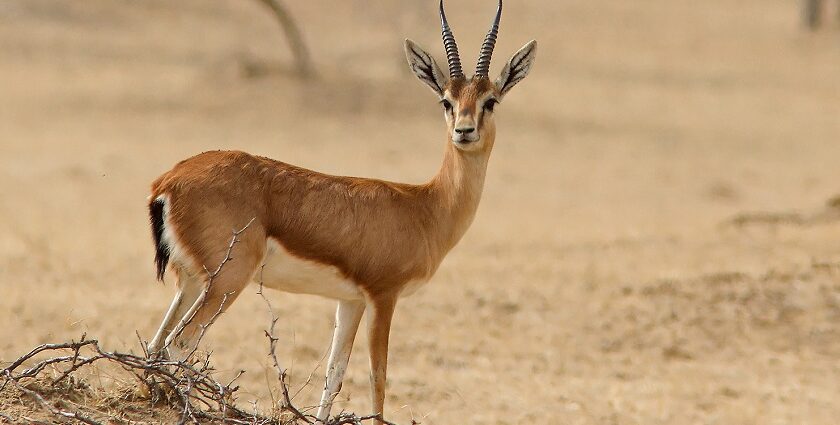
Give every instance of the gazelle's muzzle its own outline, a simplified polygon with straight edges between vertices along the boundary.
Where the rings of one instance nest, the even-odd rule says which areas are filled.
[[[471,117],[459,117],[455,124],[452,136],[453,142],[465,144],[478,141],[480,136],[476,126],[475,120]]]

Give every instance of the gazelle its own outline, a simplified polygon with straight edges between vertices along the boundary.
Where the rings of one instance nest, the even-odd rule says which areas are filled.
[[[427,184],[413,185],[362,178],[326,175],[273,160],[234,151],[206,152],[182,161],[153,182],[149,207],[155,244],[158,279],[162,279],[169,262],[177,275],[177,293],[154,339],[149,343],[149,352],[176,357],[188,355],[200,333],[209,325],[216,312],[227,308],[250,282],[259,281],[265,286],[289,292],[314,294],[338,300],[335,329],[329,357],[325,384],[317,419],[326,423],[333,401],[340,388],[360,321],[366,310],[371,373],[371,395],[374,413],[383,414],[389,334],[397,298],[410,294],[432,277],[445,255],[455,246],[473,220],[482,192],[488,160],[495,141],[495,107],[511,89],[528,74],[535,59],[536,41],[529,42],[512,57],[494,83],[488,75],[502,9],[501,0],[494,20],[482,46],[474,77],[467,79],[462,70],[457,46],[440,2],[440,15],[449,73],[445,75],[430,55],[409,39],[404,45],[410,69],[439,96],[447,128],[447,140],[442,168]],[[249,223],[233,250],[232,260],[226,263],[209,287],[207,272],[225,259],[231,231]]]

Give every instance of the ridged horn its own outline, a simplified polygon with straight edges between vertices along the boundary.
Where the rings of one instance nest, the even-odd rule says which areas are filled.
[[[457,45],[453,34],[449,26],[445,16],[443,0],[440,0],[439,10],[442,29],[442,36],[447,58],[450,76],[450,78],[460,78],[464,77]]]
[[[502,0],[499,0],[497,12],[492,25],[486,36],[481,48],[479,58],[476,67],[475,77],[489,78],[489,71],[491,59],[497,38],[502,9]]]

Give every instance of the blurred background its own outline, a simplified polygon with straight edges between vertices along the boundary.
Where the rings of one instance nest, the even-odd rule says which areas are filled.
[[[811,28],[802,4],[794,0],[688,1],[529,0],[507,1],[490,76],[530,38],[540,41],[535,69],[498,107],[498,137],[481,206],[473,226],[430,283],[398,309],[393,329],[386,417],[405,424],[413,417],[425,424],[834,424],[840,415],[840,153],[840,31],[835,4],[826,1],[823,17]],[[444,63],[436,1],[290,1],[287,5],[305,40],[314,73],[301,79],[282,28],[266,6],[257,0],[2,0],[0,12],[0,361],[14,359],[37,343],[63,341],[87,332],[109,349],[137,351],[135,331],[150,339],[174,293],[172,278],[164,285],[155,282],[146,206],[149,183],[179,160],[209,149],[238,149],[329,173],[422,183],[437,171],[445,142],[444,124],[434,95],[408,72],[402,50],[403,38],[413,38]],[[244,369],[242,402],[268,408],[273,377],[263,332],[270,319],[254,287],[221,317],[204,340],[225,375]],[[333,322],[333,301],[276,292],[268,294],[279,311],[280,358],[290,367],[299,406],[316,404]],[[467,71],[472,67],[496,6],[492,0],[458,0],[446,7]],[[369,411],[367,351],[359,336],[337,409]]]

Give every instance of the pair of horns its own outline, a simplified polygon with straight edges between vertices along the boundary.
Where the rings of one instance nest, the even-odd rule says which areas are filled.
[[[497,38],[502,9],[502,0],[499,0],[497,12],[494,20],[488,32],[482,45],[476,67],[475,78],[489,78],[489,69],[492,55]],[[442,30],[442,36],[449,67],[450,78],[462,78],[464,77],[457,45],[453,34],[447,22],[444,10],[443,0],[440,0],[439,10],[440,14]]]

